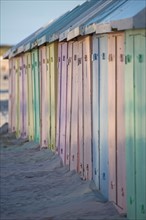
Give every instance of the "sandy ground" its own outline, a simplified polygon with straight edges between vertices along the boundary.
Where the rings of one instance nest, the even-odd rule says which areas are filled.
[[[1,180],[0,185],[1,202],[0,207],[0,219],[3,220],[50,220],[64,220],[62,219],[70,220],[74,219],[78,220],[113,219],[125,219],[119,215],[117,211],[111,202],[107,202],[96,189],[95,184],[91,181],[83,181],[75,171],[69,171],[67,167],[63,166],[60,158],[48,149],[42,149],[35,143],[20,139],[16,139],[14,134],[7,134],[8,125],[6,124],[0,128],[0,176]]]

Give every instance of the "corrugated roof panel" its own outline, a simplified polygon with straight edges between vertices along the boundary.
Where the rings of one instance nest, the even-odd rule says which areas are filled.
[[[77,28],[79,33],[79,34],[83,35],[83,31],[82,26],[88,25],[88,24],[91,20],[96,18],[97,21],[97,18],[99,23],[104,17],[105,17],[111,13],[116,9],[122,4],[129,0],[122,0],[124,1],[118,0],[104,0],[106,1],[101,1],[100,4],[96,5],[96,7],[89,13],[81,19],[75,24],[71,31],[69,31],[67,36],[67,40],[69,40],[79,35],[74,34],[77,33]],[[94,32],[95,30],[93,29],[92,31]]]
[[[96,17],[90,20],[84,27],[84,34],[89,34],[93,28],[92,25],[94,22],[94,28],[96,29],[96,33],[104,33],[109,32],[113,29],[115,28],[116,29],[121,30],[133,28],[145,28],[146,26],[146,1],[144,0],[129,0],[125,2],[126,3],[120,5],[116,10],[112,11],[112,13],[108,14],[99,21],[99,16]],[[95,27],[95,23],[97,23],[96,28]]]
[[[141,19],[144,19],[146,3],[146,0],[95,0],[87,1],[62,15],[48,24],[42,27],[26,38],[16,45],[11,49],[11,56],[14,56],[20,53],[31,49],[46,42],[51,42],[59,39],[60,41],[66,38],[69,40],[79,35],[83,35],[99,31],[99,33],[111,31],[111,27],[120,29],[124,28],[128,28],[135,24],[137,27],[144,26],[145,22]]]
[[[60,20],[54,24],[54,26],[48,29],[47,29],[38,36],[38,40],[40,37],[41,39],[43,35],[46,35],[46,40],[47,42],[51,42],[57,40],[59,38],[59,34],[65,30],[72,27],[72,25],[80,19],[80,16],[84,16],[84,13],[94,6],[98,2],[96,1],[101,1],[103,0],[99,0],[95,1],[96,0],[90,0],[92,1],[87,1],[81,5],[79,6],[78,6],[71,11],[70,12],[70,13],[65,16],[64,16],[62,20]]]

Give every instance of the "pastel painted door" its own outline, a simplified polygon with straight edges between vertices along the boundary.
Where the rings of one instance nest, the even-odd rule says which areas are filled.
[[[100,37],[94,35],[92,39],[93,39],[92,47],[93,52],[92,59],[92,137],[93,155],[93,179],[95,183],[98,190],[100,190],[100,141],[99,137],[100,127]]]
[[[84,60],[83,53],[83,42],[81,39],[78,44],[78,61],[77,66],[78,64],[77,82],[78,90],[77,107],[77,141],[78,139],[77,146],[77,170],[81,177],[81,178],[85,178],[84,165],[84,135],[84,122],[83,118],[84,114],[84,91],[83,74],[83,64]]]
[[[127,213],[128,219],[142,219],[142,220],[146,219],[146,100],[145,96],[146,92],[146,30],[134,30],[132,31],[126,31],[126,54],[125,77],[125,107],[126,129],[126,171],[127,201]]]
[[[28,94],[27,79],[27,68],[26,70],[27,65],[27,61],[25,55],[23,55],[23,72],[22,81],[23,81],[22,83],[24,84],[23,87],[22,97],[23,101],[23,119],[22,117],[23,125],[23,138],[28,138]]]
[[[72,63],[73,67],[72,74],[72,98],[71,121],[71,139],[70,162],[70,170],[76,170],[77,172],[77,160],[78,148],[77,146],[78,142],[77,136],[78,128],[77,124],[78,118],[77,114],[78,112],[78,107],[77,109],[78,103],[78,43],[76,40],[73,44],[73,58]]]
[[[27,104],[28,120],[28,136],[29,140],[34,140],[34,117],[33,100],[33,87],[32,70],[31,54],[30,52],[25,54],[26,66],[27,86]]]
[[[124,47],[124,33],[114,33],[108,35],[108,120],[109,154],[109,199],[115,203],[119,207],[119,211],[126,213],[126,182],[125,151],[125,115],[124,92],[124,56],[125,58],[124,52],[125,48]]]
[[[27,109],[27,82],[26,71],[25,56],[23,55],[21,55],[19,60],[20,66],[19,82],[20,94],[20,135],[22,138],[26,138],[28,134],[28,122],[27,118],[28,120]]]
[[[12,128],[12,132],[16,132],[16,85],[17,85],[16,81],[17,77],[16,68],[16,58],[13,58],[12,69],[12,73],[11,71],[12,76],[11,91],[12,91],[11,96],[11,118]]]
[[[56,150],[56,126],[57,108],[57,82],[58,74],[57,65],[58,49],[58,45],[57,43],[47,44],[47,93],[48,101],[47,99],[48,111],[48,144],[50,149],[54,151]]]
[[[104,196],[106,198],[108,198],[108,181],[109,177],[108,166],[109,161],[108,154],[108,77],[107,60],[108,56],[107,45],[107,35],[94,35],[93,40],[93,53],[92,57],[93,63],[92,94],[92,111],[93,141],[93,179],[97,187],[101,192]]]
[[[92,177],[92,164],[91,145],[91,39],[88,35],[88,37],[86,37],[82,40],[83,48],[82,52],[83,66],[83,127],[84,149],[84,178],[87,179],[91,179]]]
[[[46,67],[47,69],[46,60],[46,46],[43,46],[39,48],[39,59],[40,77],[40,129],[41,129],[40,133],[41,147],[46,147],[48,146],[47,139],[47,125],[46,118],[48,117],[47,114],[47,72]]]
[[[61,116],[60,125],[60,145],[59,147],[60,151],[59,153],[61,157],[64,164],[66,163],[66,100],[67,92],[66,94],[67,82],[67,43],[61,43],[61,61],[62,63],[61,68],[62,66],[61,73],[62,71],[61,76],[61,107],[60,118]]]
[[[20,67],[20,61],[19,59],[21,58],[17,57],[15,60],[15,71],[16,75],[15,82],[15,90],[16,94],[15,99],[15,108],[16,106],[15,110],[16,118],[15,116],[16,122],[15,120],[16,126],[16,136],[17,138],[20,137],[20,132],[21,134],[20,128],[21,130],[20,125],[20,97],[21,91],[20,80],[21,76]]]
[[[38,49],[34,49],[32,52],[32,73],[33,89],[33,103],[34,119],[34,139],[35,141],[40,143],[40,85],[39,70],[39,66],[38,53]]]
[[[62,93],[61,95],[62,89],[61,90],[62,86],[62,63],[61,59],[62,49],[61,44],[58,44],[58,74],[57,89],[57,110],[56,127],[57,125],[56,132],[56,151],[59,155],[60,153],[60,134],[61,118],[61,97]]]
[[[71,120],[72,98],[72,78],[73,62],[73,42],[68,42],[68,51],[67,68],[67,79],[66,87],[67,85],[66,92],[66,156],[65,161],[66,165],[70,166],[70,162],[71,146]]]
[[[12,116],[12,110],[13,102],[12,104],[13,100],[13,92],[14,94],[13,87],[13,71],[14,73],[13,66],[13,59],[11,59],[13,58],[9,59],[9,87],[8,91],[9,89],[9,93],[8,108],[8,114],[9,120],[8,118],[9,123],[8,124],[9,128],[9,132],[12,132],[13,131]]]

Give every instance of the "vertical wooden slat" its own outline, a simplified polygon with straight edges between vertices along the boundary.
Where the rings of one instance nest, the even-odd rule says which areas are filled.
[[[101,35],[99,39],[100,39],[100,46],[99,44],[100,50],[99,56],[100,62],[100,80],[99,78],[100,86],[100,93],[99,104],[100,102],[99,111],[100,118],[99,121],[100,125],[99,134],[100,138],[99,136],[100,160],[100,190],[105,197],[108,198],[108,185],[109,179],[108,175],[109,171],[108,172],[109,167],[108,148],[108,70],[107,66],[108,62],[108,46],[107,35]]]
[[[115,117],[116,113],[116,102],[115,97],[116,93],[115,88],[115,82],[116,78],[115,73],[115,49],[116,51],[115,44],[115,37],[113,34],[109,34],[108,37],[108,127],[109,147],[109,173],[110,171],[109,179],[109,199],[114,202],[116,203],[116,159],[116,154],[115,156],[116,148],[116,132],[115,127],[116,121]]]
[[[138,219],[142,219],[142,220],[146,219],[146,30],[143,30],[139,31],[139,30],[134,32],[135,36],[134,37],[134,73],[135,73],[134,80],[134,87],[135,91],[134,95],[135,101],[135,150],[136,170],[135,169],[136,176],[136,218]]]
[[[57,116],[56,123],[57,127],[56,132],[56,150],[59,154],[60,152],[60,133],[61,117],[61,96],[62,98],[61,94],[62,95],[61,93],[62,89],[61,91],[62,86],[61,81],[62,83],[62,62],[61,58],[62,50],[62,45],[60,44],[58,44],[58,82],[57,84],[58,90],[57,94],[58,92],[57,101]]]
[[[77,80],[78,74],[77,76],[78,64],[78,43],[77,41],[73,43],[73,69],[72,91],[72,107],[71,124],[71,147],[70,164],[70,169],[73,170],[77,170],[77,109],[78,101],[77,103],[78,93],[78,88],[77,84],[78,78]]]
[[[91,159],[92,161],[91,152],[91,52],[90,37],[86,37],[84,41],[83,42],[83,75],[84,91],[83,89],[84,95],[84,113],[83,117],[84,123],[84,173],[85,171],[84,175],[85,179],[91,179],[92,177],[92,166]]]
[[[40,136],[41,142],[41,147],[46,147],[48,146],[47,139],[47,122],[46,124],[47,113],[46,109],[47,109],[46,99],[47,91],[47,81],[46,66],[47,68],[46,61],[46,46],[41,46],[43,47],[39,48],[39,59],[40,77],[40,122],[41,138]]]
[[[31,57],[31,53],[26,53],[27,65],[27,70],[26,68],[27,74],[27,85],[28,95],[27,93],[28,97],[27,96],[28,104],[28,111],[27,109],[28,113],[28,136],[29,140],[33,140],[34,138],[34,118],[33,101],[33,88],[32,71],[32,66]]]
[[[68,45],[68,51],[67,72],[67,90],[66,96],[67,94],[66,100],[67,100],[66,117],[66,165],[69,165],[70,167],[70,163],[71,145],[71,115],[72,99],[72,79],[73,63],[73,42],[69,42]]]
[[[82,52],[83,50],[83,42],[81,41],[79,41],[79,45],[78,48],[79,52],[78,61],[78,108],[77,125],[78,141],[77,146],[78,144],[78,148],[77,153],[78,151],[77,160],[77,170],[81,176],[82,177],[84,177],[84,149],[83,132],[83,58],[84,60]]]
[[[126,212],[126,165],[125,167],[126,160],[125,155],[126,157],[125,150],[125,106],[124,102],[125,98],[124,87],[124,67],[125,63],[124,56],[125,58],[124,49],[124,33],[120,33],[116,35],[117,41],[117,55],[116,59],[117,71],[117,83],[116,90],[117,96],[116,94],[117,102],[117,114],[116,119],[117,123],[116,127],[117,127],[117,153],[117,171],[116,169],[117,175],[117,205],[122,209],[119,211],[127,213]]]
[[[133,64],[134,66],[133,49],[133,45],[134,41],[133,36],[130,32],[126,32],[126,44],[125,71],[125,111],[126,131],[126,173],[127,171],[126,180],[127,200],[127,215],[129,219],[135,219],[136,215],[136,210],[135,206],[136,202],[135,191],[135,148],[134,138],[135,134],[134,127],[134,83],[133,85],[134,80],[133,75],[134,77],[134,71]]]
[[[93,43],[92,48],[93,46],[92,65],[92,106],[92,118],[93,134],[92,139],[93,137],[93,142],[92,140],[93,146],[93,179],[95,183],[98,190],[100,189],[100,177],[99,179],[100,171],[100,165],[99,144],[99,138],[100,126],[99,121],[100,123],[99,117],[100,101],[99,103],[100,87],[100,62],[99,55],[100,57],[99,44],[99,37],[96,35],[94,35],[93,38]]]

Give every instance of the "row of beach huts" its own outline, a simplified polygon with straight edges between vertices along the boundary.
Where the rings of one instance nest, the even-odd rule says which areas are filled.
[[[9,132],[16,132],[17,137],[28,138],[40,143],[40,147],[48,147],[62,158],[63,163],[68,166],[70,170],[76,170],[84,180],[89,180],[93,179],[97,188],[104,196],[108,200],[113,202],[121,213],[126,213],[128,219],[135,220],[146,219],[146,0],[90,0],[76,7],[45,26],[44,26],[9,50],[3,57],[9,60]]]

